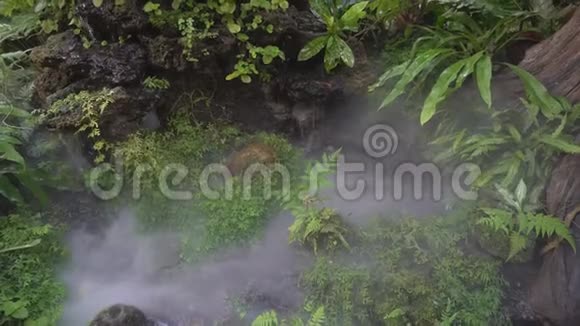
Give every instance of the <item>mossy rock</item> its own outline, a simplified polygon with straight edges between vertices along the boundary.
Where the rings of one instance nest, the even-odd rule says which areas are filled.
[[[262,164],[267,165],[275,163],[277,159],[276,151],[273,147],[263,143],[255,142],[247,145],[242,148],[231,155],[227,163],[227,166],[233,175],[240,175],[253,164]]]
[[[100,312],[90,324],[90,326],[154,326],[154,323],[150,321],[142,311],[135,307],[121,304],[116,304]]]

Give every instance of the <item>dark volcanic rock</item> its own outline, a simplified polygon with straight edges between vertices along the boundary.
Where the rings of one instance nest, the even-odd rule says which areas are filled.
[[[85,28],[90,36],[97,40],[107,40],[115,43],[121,36],[125,37],[142,31],[147,25],[149,20],[143,8],[146,1],[134,0],[124,0],[124,5],[115,5],[115,1],[104,1],[100,7],[96,7],[91,0],[77,0],[76,13],[83,23]]]
[[[148,91],[141,88],[131,88],[117,87],[111,90],[112,101],[101,114],[99,124],[103,138],[110,140],[121,140],[126,138],[130,134],[141,129],[146,115],[154,110],[160,99],[159,94],[153,91]],[[67,107],[59,108],[59,112],[51,115],[46,119],[45,124],[49,127],[57,129],[77,129],[81,124],[81,120],[83,116],[81,105],[73,107]]]
[[[106,84],[110,86],[131,83],[141,80],[146,64],[146,53],[143,47],[135,43],[117,43],[106,46],[94,45],[88,49],[84,48],[79,37],[70,30],[50,37],[45,44],[32,50],[30,57],[33,63],[40,68],[51,68],[70,72],[72,78],[77,80],[88,78],[94,83]]]
[[[153,322],[149,321],[143,312],[134,307],[126,305],[116,304],[100,312],[90,324],[90,326],[154,326]]]

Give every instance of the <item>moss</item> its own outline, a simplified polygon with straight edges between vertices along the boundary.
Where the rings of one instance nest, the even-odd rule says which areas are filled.
[[[291,176],[295,176],[298,171],[299,159],[300,154],[282,137],[276,135],[263,133],[254,135],[244,133],[233,127],[225,125],[199,124],[195,125],[180,117],[172,120],[169,129],[163,132],[134,135],[127,141],[117,146],[125,166],[125,171],[134,171],[140,166],[146,165],[150,168],[142,175],[142,196],[134,205],[144,231],[164,229],[182,232],[182,259],[192,262],[207,256],[213,250],[246,242],[257,236],[265,225],[267,219],[278,206],[276,191],[279,191],[283,180],[276,173],[272,179],[273,196],[269,198],[263,197],[264,181],[256,175],[252,180],[252,191],[249,198],[245,198],[241,177],[233,177],[233,197],[206,198],[200,189],[200,176],[207,165],[213,163],[225,164],[229,153],[248,144],[259,142],[273,151],[276,162],[288,167]],[[188,174],[179,185],[175,185],[175,189],[188,190],[193,194],[191,200],[170,200],[159,191],[157,178],[160,172],[169,164],[182,164],[188,168]],[[211,188],[221,189],[220,195],[223,195],[223,187],[220,182],[212,183]],[[132,185],[133,177],[130,172],[126,177],[128,183]]]

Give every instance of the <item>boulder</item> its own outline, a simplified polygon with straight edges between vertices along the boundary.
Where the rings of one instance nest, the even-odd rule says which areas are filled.
[[[154,326],[154,323],[148,319],[144,313],[136,307],[120,304],[116,304],[100,312],[90,324],[90,326]]]

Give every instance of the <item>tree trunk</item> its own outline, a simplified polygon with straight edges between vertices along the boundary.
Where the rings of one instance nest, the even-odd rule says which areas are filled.
[[[538,78],[553,94],[566,97],[574,103],[580,102],[580,8],[578,8],[565,26],[548,39],[540,43],[528,50],[524,59],[519,65],[528,71]]]
[[[564,242],[557,249],[542,256],[542,265],[537,277],[530,288],[529,303],[537,314],[560,325],[580,325],[580,257]],[[551,37],[528,50],[525,57],[520,66],[530,72],[542,82],[553,95],[563,96],[574,103],[580,102],[580,7],[574,13],[566,25]],[[580,204],[580,155],[564,155],[555,166],[546,189],[546,208],[549,214],[559,217],[563,220],[567,218],[573,220],[574,216],[569,216]],[[571,229],[576,239],[580,238],[580,229],[572,220]],[[521,97],[523,93],[520,81],[518,87],[507,90],[513,97],[514,91]]]

